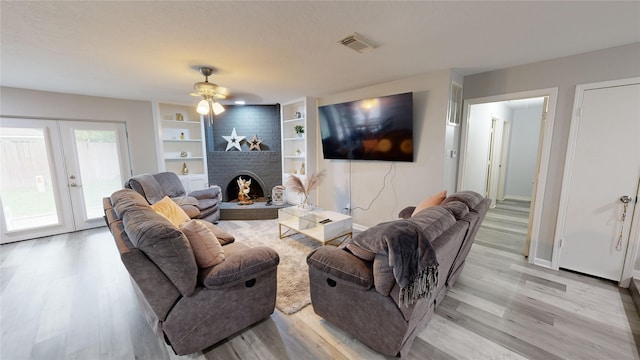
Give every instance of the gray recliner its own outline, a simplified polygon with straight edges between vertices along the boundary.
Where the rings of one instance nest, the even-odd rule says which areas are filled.
[[[161,172],[156,174],[143,174],[132,177],[124,184],[125,188],[134,190],[143,196],[147,200],[149,204],[154,204],[166,196],[170,197],[173,200],[193,219],[200,219],[215,223],[219,222],[220,216],[220,205],[222,201],[222,195],[221,188],[215,184],[206,189],[193,191],[187,194],[178,176],[172,172]]]
[[[199,267],[190,241],[182,231],[163,216],[155,212],[141,195],[131,189],[122,189],[103,199],[105,219],[112,234],[122,262],[131,277],[133,288],[144,316],[156,334],[166,342],[180,356],[200,351],[270,316],[274,312],[276,298],[278,254],[270,248],[262,246],[250,247],[240,242],[235,242],[231,234],[217,236],[226,257],[220,264],[205,268]]]

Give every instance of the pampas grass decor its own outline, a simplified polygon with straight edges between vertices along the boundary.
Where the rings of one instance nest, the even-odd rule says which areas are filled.
[[[286,185],[290,190],[298,193],[303,195],[303,200],[302,205],[309,205],[309,196],[312,191],[318,187],[325,175],[325,170],[321,170],[320,172],[315,172],[306,178],[305,184],[299,177],[295,175],[291,175],[287,181]]]

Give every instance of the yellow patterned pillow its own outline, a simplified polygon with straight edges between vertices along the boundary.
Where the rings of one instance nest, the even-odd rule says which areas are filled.
[[[172,223],[177,227],[181,224],[190,220],[189,216],[170,198],[166,195],[163,199],[156,203],[151,206],[154,211],[168,219]]]

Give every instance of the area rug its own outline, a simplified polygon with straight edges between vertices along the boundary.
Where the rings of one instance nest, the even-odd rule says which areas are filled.
[[[293,314],[311,303],[309,286],[308,267],[306,263],[306,256],[314,249],[323,245],[319,242],[301,234],[296,234],[279,240],[278,225],[277,220],[253,220],[249,221],[222,221],[217,225],[235,236],[236,241],[252,246],[266,246],[272,248],[279,254],[280,260],[277,271],[277,285],[276,308],[285,314]]]

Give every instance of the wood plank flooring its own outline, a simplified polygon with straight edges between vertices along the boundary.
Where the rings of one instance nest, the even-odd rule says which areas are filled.
[[[267,319],[201,353],[178,357],[154,334],[140,313],[127,273],[119,259],[113,240],[106,227],[0,246],[1,359],[328,359],[381,359],[385,358],[314,314],[312,305],[293,315],[285,315],[277,311]],[[639,359],[640,322],[628,291],[609,282],[562,271],[554,271],[529,265],[522,256],[488,244],[486,238],[474,244],[462,275],[436,312],[427,327],[421,331],[412,348],[410,359]]]
[[[516,254],[520,255],[524,254],[526,240],[528,228],[528,221],[530,205],[530,201],[525,201],[506,199],[507,200],[497,201],[495,208],[489,209],[481,226],[477,233],[475,243]]]

